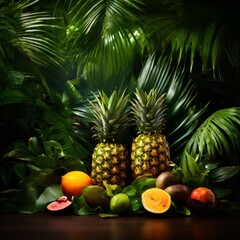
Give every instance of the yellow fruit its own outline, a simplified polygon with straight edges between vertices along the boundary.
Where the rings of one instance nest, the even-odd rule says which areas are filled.
[[[61,183],[61,188],[63,193],[69,198],[70,198],[73,196],[80,196],[84,187],[92,184],[92,180],[90,176],[87,174],[81,171],[71,171],[62,176]]]
[[[171,204],[171,197],[165,190],[158,188],[150,188],[143,192],[141,198],[143,206],[146,210],[152,213],[160,214],[165,212],[170,208]]]

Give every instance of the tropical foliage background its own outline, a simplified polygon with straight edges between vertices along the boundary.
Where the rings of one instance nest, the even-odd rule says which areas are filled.
[[[136,86],[148,91],[153,87],[157,87],[159,95],[166,91],[168,107],[166,135],[170,144],[172,160],[176,165],[176,170],[180,169],[185,181],[192,184],[208,184],[217,189],[220,197],[229,197],[229,199],[240,200],[239,185],[240,159],[239,155],[240,143],[240,100],[238,92],[240,84],[239,77],[240,70],[239,5],[237,0],[224,1],[176,0],[101,0],[97,1],[87,0],[37,1],[23,0],[0,1],[0,132],[0,190],[1,212],[24,212],[33,213],[42,209],[35,204],[41,194],[47,187],[59,182],[60,176],[67,171],[79,169],[89,173],[91,166],[91,154],[95,143],[91,135],[91,125],[88,108],[94,92],[104,90],[108,95],[115,89],[122,91],[126,88],[131,93]],[[134,129],[129,129],[130,137],[126,135],[126,144],[130,144],[131,137],[135,134]]]

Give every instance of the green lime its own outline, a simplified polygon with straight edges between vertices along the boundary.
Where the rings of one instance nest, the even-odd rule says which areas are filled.
[[[119,193],[115,195],[111,198],[110,205],[110,209],[111,209],[113,213],[121,214],[126,212],[130,205],[130,201],[129,197],[125,194],[123,193]]]

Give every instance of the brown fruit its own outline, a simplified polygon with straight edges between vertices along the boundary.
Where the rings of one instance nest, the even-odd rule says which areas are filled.
[[[170,208],[171,204],[171,197],[165,190],[158,188],[149,188],[143,192],[141,198],[143,206],[146,210],[152,213],[160,214],[165,212]]]
[[[82,195],[85,199],[85,200],[89,207],[94,208],[100,207],[103,209],[108,209],[110,204],[110,200],[105,189],[97,185],[88,185],[90,186],[85,186],[82,191]]]
[[[171,172],[167,171],[165,172],[163,172],[157,177],[156,182],[156,187],[159,188],[163,189],[167,188],[167,187],[178,183],[177,179],[175,177]]]
[[[181,184],[176,184],[169,186],[164,190],[169,193],[173,202],[180,203],[185,203],[188,199],[190,195],[190,189],[187,185]]]

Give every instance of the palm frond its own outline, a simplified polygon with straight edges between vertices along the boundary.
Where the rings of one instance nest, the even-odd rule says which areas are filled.
[[[156,46],[161,45],[163,49],[167,48],[170,52],[170,56],[176,56],[178,53],[179,61],[190,62],[189,67],[191,71],[196,64],[201,65],[203,69],[211,68],[215,72],[221,71],[222,64],[226,62],[226,59],[236,70],[239,66],[239,47],[240,47],[238,34],[240,26],[235,23],[239,22],[239,8],[236,1],[208,1],[203,4],[202,1],[196,0],[190,2],[185,0],[167,0],[159,2],[154,2],[150,4],[145,17],[145,29],[148,34],[149,39],[157,39]],[[149,18],[152,9],[155,13]],[[233,51],[233,45],[235,50]]]
[[[66,42],[68,49],[74,50],[70,52],[78,62],[78,73],[80,74],[84,73],[86,79],[94,80],[97,77],[96,83],[98,79],[108,79],[109,83],[117,76],[116,73],[123,74],[123,70],[127,73],[132,70],[133,64],[133,60],[137,52],[142,50],[138,48],[140,32],[141,30],[136,23],[136,19],[135,12],[140,10],[141,0],[121,1],[117,0],[113,1],[100,0],[100,1],[85,0],[83,1],[78,1],[78,3],[72,7],[69,13],[69,28],[67,33]],[[99,73],[102,78],[98,77]]]
[[[213,161],[218,161],[218,158],[223,156],[231,158],[234,153],[239,153],[239,142],[240,132],[239,128],[240,120],[240,108],[236,107],[231,108],[223,109],[218,110],[206,119],[193,135],[187,144],[185,148],[190,155],[194,156],[199,155],[199,159],[205,157]]]
[[[13,68],[13,69],[21,66],[21,71],[24,67],[29,72],[29,63],[33,69],[34,68],[46,70],[62,70],[62,65],[63,59],[60,52],[55,38],[51,33],[51,28],[59,28],[52,23],[55,19],[46,12],[24,12],[24,9],[29,5],[29,1],[24,1],[22,2],[12,2],[0,9],[1,18],[0,31],[0,55],[5,64]],[[37,1],[31,2],[31,4],[35,3]]]

